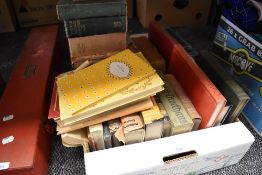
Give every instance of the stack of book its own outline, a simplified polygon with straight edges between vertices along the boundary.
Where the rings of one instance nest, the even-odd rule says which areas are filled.
[[[102,0],[98,1],[86,0],[77,1],[73,0],[59,0],[57,6],[57,11],[58,19],[64,22],[64,25],[66,36],[68,39],[71,61],[73,68],[77,68],[84,62],[91,64],[97,61],[105,58],[125,49],[126,47],[127,18],[127,9],[125,0]]]
[[[49,118],[57,122],[57,131],[61,136],[63,145],[68,147],[83,146],[88,146],[88,151],[94,151],[129,144],[137,143],[191,131],[198,128],[201,118],[194,107],[173,75],[165,75],[160,72],[158,74],[141,52],[135,53],[127,49],[81,70],[65,73],[58,76],[53,91],[49,114]]]

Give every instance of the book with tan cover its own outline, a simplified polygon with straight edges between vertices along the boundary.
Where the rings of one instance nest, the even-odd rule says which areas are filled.
[[[131,114],[133,115],[126,116],[121,118],[121,121],[124,129],[125,143],[126,144],[130,144],[142,142],[144,141],[145,134],[144,125],[142,117],[138,114]]]
[[[86,134],[85,129],[81,129],[77,130],[63,134],[61,135],[62,143],[64,146],[69,147],[74,147],[81,146],[86,142],[88,142],[87,133]]]
[[[80,123],[79,123],[72,125],[62,127],[58,126],[57,127],[58,134],[62,134],[65,133],[79,129],[89,126],[101,123],[107,121],[122,117],[137,112],[147,109],[152,108],[153,106],[153,104],[150,98],[149,97],[145,99],[144,99],[127,106],[124,106],[124,107],[105,114],[100,115],[93,119],[87,119]]]
[[[165,83],[164,88],[166,89],[162,92],[158,93],[158,95],[163,105],[167,112],[170,119],[171,124],[172,128],[171,135],[174,135],[187,132],[192,131],[193,123],[193,122],[190,116],[187,112],[184,106],[179,98],[172,88],[167,79],[164,75],[162,78],[164,79]]]
[[[93,139],[95,146],[96,150],[99,151],[97,150],[102,150],[106,148],[105,145],[103,135],[103,127],[102,123],[94,125],[88,127],[88,130],[90,131],[86,131],[90,133],[92,139]]]
[[[128,87],[149,77],[155,73],[155,70],[148,64],[129,50],[126,50],[99,62],[84,69],[69,74],[65,74],[57,78],[57,82],[59,98],[60,115],[60,119],[62,120],[70,118],[74,115],[80,113],[87,108],[98,103],[107,98],[123,90]]]
[[[201,122],[201,118],[202,119],[198,112],[196,110],[194,106],[191,101],[182,88],[180,84],[172,74],[167,74],[166,76],[168,81],[172,88],[180,99],[187,112],[193,121],[194,123],[192,130],[192,131],[197,130]]]
[[[126,49],[126,33],[109,33],[111,34],[106,34],[87,36],[83,37],[71,38],[68,39],[69,46],[71,59],[71,63],[74,64],[75,62],[94,59],[98,59],[105,58],[117,53]]]

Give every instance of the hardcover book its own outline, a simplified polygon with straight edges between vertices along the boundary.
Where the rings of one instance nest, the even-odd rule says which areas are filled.
[[[159,97],[170,119],[171,125],[171,135],[174,135],[187,132],[192,131],[193,125],[194,124],[190,116],[187,112],[181,101],[176,94],[167,80],[166,77],[163,77],[163,78],[165,82],[164,89],[165,87],[164,91],[160,92],[157,94]]]
[[[109,17],[103,17],[89,18],[79,19],[64,21],[65,32],[67,37],[69,38],[76,37],[81,37],[85,36],[96,35],[112,33],[123,33],[127,32],[127,21],[126,16],[111,16]]]
[[[78,123],[87,119],[93,119],[97,117],[101,114],[101,115],[108,114],[110,110],[115,110],[113,109],[121,108],[121,106],[131,105],[131,103],[134,103],[140,100],[144,99],[157,93],[163,90],[163,82],[160,77],[156,74],[130,87],[123,90],[123,91],[111,96],[100,102],[82,111],[77,114],[68,114],[68,117],[64,116],[64,118],[59,118],[62,120],[56,120],[60,127],[61,126],[71,125],[75,123]]]
[[[57,91],[57,86],[55,82],[54,83],[52,94],[50,106],[49,108],[48,119],[53,119],[55,121],[59,119],[60,118],[60,114],[59,103]]]
[[[95,118],[88,119],[88,118],[78,123],[72,125],[66,126],[61,127],[57,125],[57,129],[58,133],[56,134],[61,134],[65,133],[79,129],[89,126],[101,123],[107,121],[122,117],[128,115],[148,109],[153,107],[153,104],[150,98],[147,98],[140,100],[129,105],[125,105],[122,107],[116,109],[109,112],[104,113],[95,117]]]
[[[230,75],[230,74],[226,72],[212,53],[207,51],[201,51],[200,54],[201,56],[196,60],[197,62],[206,73],[212,81],[220,91],[225,97],[227,100],[229,105],[232,105],[232,107],[228,114],[228,115],[227,119],[226,117],[224,123],[230,123],[234,121],[236,117],[238,117],[249,100],[250,99],[246,92],[240,86]]]
[[[71,63],[73,64],[80,61],[90,60],[94,60],[106,58],[126,49],[126,33],[108,33],[110,34],[106,34],[87,36],[83,37],[71,38],[68,39],[70,54],[71,59]]]
[[[199,129],[215,126],[214,125],[220,113],[223,109],[226,103],[226,99],[225,98],[216,87],[209,79],[193,60],[179,44],[174,49],[172,58],[170,60],[170,67],[168,68],[168,72],[174,75],[180,83],[183,88],[192,102],[198,112],[202,118]],[[187,75],[187,78],[185,79],[184,75]],[[192,91],[192,85],[195,88]],[[201,100],[199,99],[201,94]]]
[[[103,100],[108,97],[113,95],[138,82],[149,77],[155,73],[155,70],[148,64],[129,50],[126,50],[99,62],[84,69],[69,74],[65,74],[57,78],[57,82],[59,98],[60,115],[60,119],[72,118],[72,114],[76,114],[81,111]]]
[[[86,129],[80,129],[78,130],[77,130],[63,134],[61,136],[62,144],[67,147],[75,147],[82,146],[86,143],[88,142],[88,138],[87,136]]]
[[[243,31],[224,17],[222,16],[218,26],[216,35],[213,44],[212,51],[216,56],[225,71],[233,77],[247,93],[250,97],[250,99],[243,111],[244,116],[259,134],[262,135],[262,83],[262,44],[256,41]]]
[[[103,132],[105,147],[108,148],[112,148],[112,143],[110,131],[108,122],[104,122],[102,123],[103,127]]]
[[[59,0],[56,7],[58,19],[62,21],[66,21],[67,20],[94,17],[115,16],[126,16],[127,11],[126,2],[125,0],[101,0],[97,1],[91,0]]]
[[[122,146],[125,142],[124,137],[124,133],[123,126],[121,122],[120,118],[118,119],[111,120],[108,122],[109,126],[109,130],[111,135],[112,141],[113,148],[114,147]]]
[[[121,120],[124,130],[125,144],[132,144],[142,142],[144,141],[145,134],[144,125],[142,117],[138,114],[131,114],[133,115],[126,116],[121,118]]]
[[[191,101],[182,88],[180,84],[173,75],[169,74],[167,76],[166,74],[167,80],[174,91],[177,95],[181,101],[187,112],[191,118],[194,123],[192,130],[192,131],[197,130],[200,124],[202,119],[198,112],[196,110],[194,106]]]
[[[154,105],[152,108],[142,111],[141,112],[142,117],[145,125],[145,141],[151,140],[155,139],[160,138],[162,137],[163,127],[163,116],[154,98],[155,97],[151,97],[152,100]]]
[[[92,139],[94,140],[94,144],[97,151],[102,150],[106,148],[105,146],[103,134],[103,127],[102,123],[94,125],[88,127],[88,129]]]
[[[170,37],[168,33],[156,22],[150,22],[149,27],[149,31],[148,36],[150,41],[156,46],[158,50],[165,59],[167,61],[166,63],[168,66],[172,53],[172,49],[173,51],[174,46],[178,44],[178,42]]]
[[[159,53],[156,47],[149,41],[147,37],[143,36],[139,37],[135,37],[131,38],[132,42],[133,42],[134,46],[135,47],[142,52],[145,57],[152,66],[153,67],[157,70],[158,70],[164,73],[166,72],[166,64],[165,60]]]
[[[160,100],[160,98],[157,102],[159,108],[161,113],[163,116],[163,128],[162,137],[167,137],[171,135],[171,131],[172,127],[170,119],[166,110]]]

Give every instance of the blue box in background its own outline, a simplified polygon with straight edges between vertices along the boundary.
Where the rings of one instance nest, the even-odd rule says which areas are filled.
[[[212,51],[215,55],[221,62],[226,71],[230,73],[235,79],[243,88],[247,92],[250,97],[250,101],[246,106],[243,111],[244,115],[257,132],[262,136],[262,44],[258,42],[244,32],[235,25],[228,20],[222,15],[214,41]]]

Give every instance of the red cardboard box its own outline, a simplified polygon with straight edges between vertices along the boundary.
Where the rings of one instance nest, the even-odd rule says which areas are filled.
[[[0,137],[1,141],[0,146],[0,175],[12,174],[19,175],[35,174],[39,175],[48,173],[48,160],[50,144],[50,135],[45,129],[52,87],[54,75],[53,71],[57,48],[58,26],[46,26],[48,27],[43,27],[32,29],[21,53],[17,60],[17,63],[10,77],[0,103]]]

